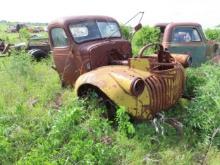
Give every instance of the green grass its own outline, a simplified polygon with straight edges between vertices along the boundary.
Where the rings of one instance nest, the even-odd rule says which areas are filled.
[[[61,89],[59,79],[57,73],[51,69],[51,60],[47,59],[39,63],[34,62],[26,53],[22,52],[17,54],[13,54],[9,57],[0,59],[0,160],[0,164],[105,164],[194,164],[201,163],[209,145],[210,140],[213,130],[219,126],[219,92],[216,92],[219,87],[220,70],[219,66],[208,65],[204,65],[200,68],[194,69],[189,69],[187,72],[189,76],[187,88],[189,92],[194,98],[187,106],[180,104],[164,115],[181,118],[184,128],[184,136],[180,139],[173,128],[161,122],[161,125],[164,129],[164,135],[156,133],[155,129],[151,122],[136,124],[131,124],[123,110],[118,114],[119,126],[117,127],[113,126],[110,121],[103,118],[100,114],[103,109],[94,99],[89,102],[77,100],[72,89]],[[209,151],[206,162],[213,165],[218,163],[220,159],[220,136],[217,134]]]
[[[19,39],[19,33],[7,33],[6,31],[8,27],[8,25],[6,24],[0,23],[0,39],[4,40],[5,41],[7,42],[5,43],[17,43],[22,41]]]

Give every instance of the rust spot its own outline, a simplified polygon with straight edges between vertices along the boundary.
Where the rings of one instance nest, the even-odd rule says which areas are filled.
[[[150,108],[152,112],[152,114],[154,114],[162,110],[164,110],[170,107],[176,103],[176,102],[182,94],[183,88],[184,75],[180,65],[175,65],[175,67],[171,70],[176,72],[170,72],[172,71],[167,72],[163,71],[157,71],[157,75],[156,73],[155,76],[151,76],[149,77],[145,80],[148,85],[148,89],[150,94]]]

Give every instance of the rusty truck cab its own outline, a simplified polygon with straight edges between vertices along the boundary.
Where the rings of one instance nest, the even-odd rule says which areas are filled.
[[[131,46],[129,42],[123,39],[120,30],[118,22],[114,19],[110,17],[104,16],[79,16],[75,17],[70,17],[57,20],[51,23],[48,28],[50,42],[53,53],[54,62],[56,67],[57,72],[58,72],[63,85],[69,85],[73,86],[74,83],[79,76],[84,73],[92,70],[101,66],[109,65],[111,61],[116,60],[125,60],[131,57]]]

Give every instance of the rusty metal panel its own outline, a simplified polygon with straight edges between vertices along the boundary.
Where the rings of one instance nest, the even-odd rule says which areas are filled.
[[[181,97],[184,86],[183,82],[185,78],[183,70],[181,66],[180,65],[176,65],[174,69],[171,69],[174,71],[169,70],[161,71],[149,77],[145,80],[146,82],[147,87],[151,96],[150,99],[150,108],[152,112],[152,114],[154,114],[162,110],[165,110],[169,108],[175,104],[177,100]]]

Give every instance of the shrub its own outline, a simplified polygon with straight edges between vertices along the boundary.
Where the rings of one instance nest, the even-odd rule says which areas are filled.
[[[19,35],[22,40],[28,40],[30,37],[30,33],[27,28],[21,28],[19,31]]]
[[[207,39],[212,40],[220,41],[220,29],[207,29],[205,30],[205,34],[207,38]]]
[[[189,105],[187,109],[187,115],[185,119],[185,123],[187,128],[192,128],[194,131],[199,137],[199,139],[206,139],[210,137],[212,133],[216,128],[220,127],[220,92],[218,92],[220,88],[220,66],[205,64],[207,65],[202,65],[201,67],[189,69],[187,73],[188,78],[187,83],[187,89],[189,94],[190,92],[190,95],[194,94],[194,97]]]
[[[95,106],[90,104],[90,108],[95,109],[95,111],[88,111],[85,106],[84,101],[80,101],[73,98],[69,98],[69,101],[64,105],[54,121],[50,131],[46,137],[41,137],[38,142],[39,145],[29,153],[26,155],[24,155],[18,164],[36,164],[46,162],[56,162],[60,164],[66,164],[64,163],[75,164],[112,164],[109,162],[116,162],[117,153],[116,149],[112,145],[112,138],[113,133],[109,121],[100,117],[102,110]]]
[[[142,29],[137,32],[134,36],[132,43],[133,54],[137,55],[139,51],[144,45],[152,43],[158,43],[159,41],[159,36],[160,32],[159,29],[153,27],[145,26],[146,27],[142,27]],[[149,49],[151,50],[147,51],[147,54],[154,53],[154,49]]]
[[[132,28],[128,26],[122,25],[120,25],[121,30],[122,34],[122,37],[127,40],[128,40],[132,39],[130,38],[131,36]]]
[[[117,112],[116,119],[118,123],[118,128],[120,132],[126,135],[131,135],[135,133],[135,131],[134,127],[129,121],[130,117],[129,116],[126,112],[125,108],[121,107],[117,110]]]

